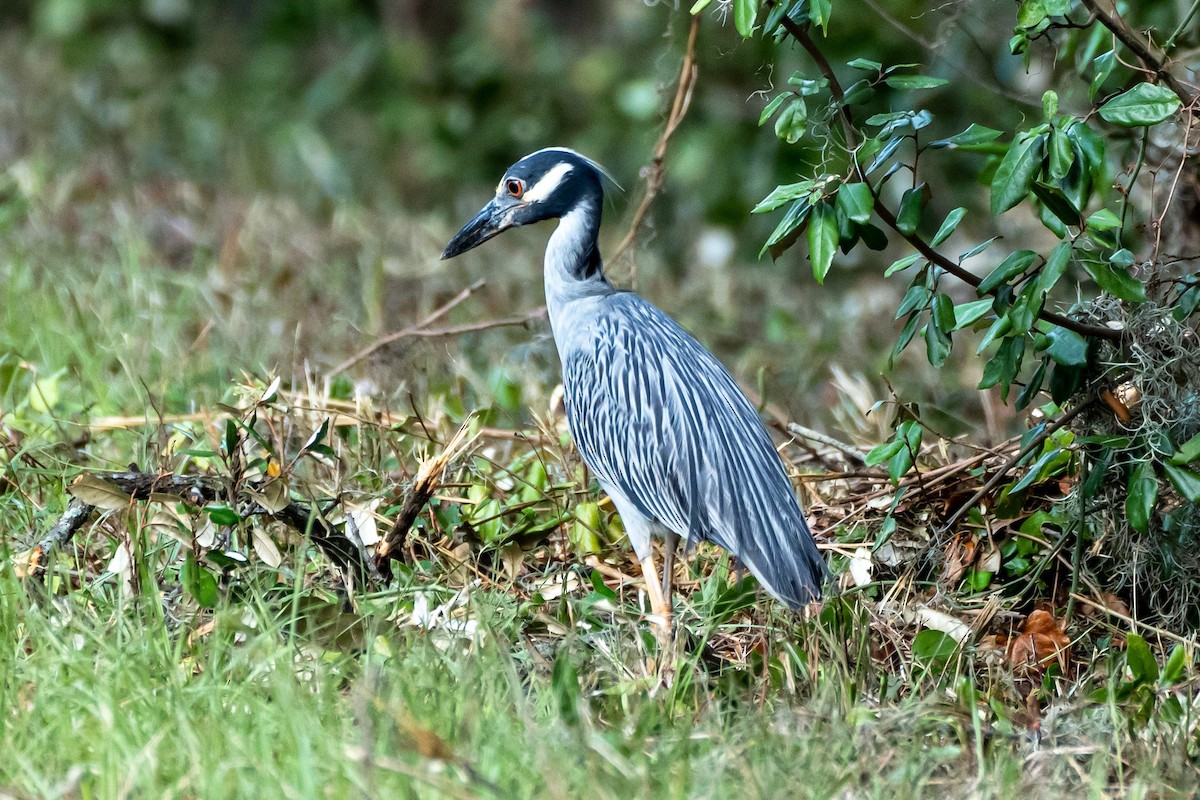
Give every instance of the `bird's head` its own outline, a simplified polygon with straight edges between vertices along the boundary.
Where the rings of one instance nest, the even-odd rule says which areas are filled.
[[[595,203],[598,212],[602,195],[601,174],[608,174],[595,162],[567,148],[547,148],[526,156],[511,166],[500,181],[493,199],[451,239],[441,255],[442,259],[452,258],[476,247],[509,228],[561,217],[583,203]]]

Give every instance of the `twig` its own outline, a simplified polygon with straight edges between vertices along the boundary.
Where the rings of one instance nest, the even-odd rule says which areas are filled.
[[[1157,49],[1148,38],[1144,43],[1141,38],[1115,9],[1111,11],[1102,8],[1097,0],[1082,0],[1082,4],[1138,58],[1149,72],[1159,79],[1179,97],[1185,107],[1190,108],[1195,104],[1197,99],[1166,67],[1165,58],[1157,53]]]
[[[619,260],[633,243],[655,198],[662,188],[665,175],[665,159],[670,139],[686,114],[690,104],[698,73],[695,56],[700,16],[696,15],[692,17],[687,44],[674,99],[664,128],[656,144],[646,180],[646,191],[633,215],[628,231],[614,250],[610,260],[614,263]],[[636,264],[631,269],[631,281],[636,283]]]
[[[523,325],[546,317],[547,310],[545,306],[540,306],[522,315],[492,320],[486,320],[454,326],[439,328],[424,328],[413,331],[409,335],[413,337],[433,338],[454,336],[466,333],[487,330],[502,327]]]
[[[446,445],[440,453],[425,460],[420,465],[412,486],[390,531],[375,547],[375,560],[381,570],[386,570],[388,561],[399,557],[409,530],[440,484],[442,475],[450,461],[469,446],[474,439],[466,440],[467,425],[465,422]]]
[[[912,246],[927,260],[976,289],[982,282],[981,278],[933,248],[916,234],[905,234],[899,229],[896,217],[883,203],[875,188],[867,179],[856,159],[853,159],[855,181],[866,183],[874,198],[875,212],[883,222]],[[781,22],[786,31],[805,49],[829,84],[831,94],[837,103],[848,148],[853,151],[858,147],[858,136],[851,110],[844,102],[844,91],[830,63],[809,35],[806,28],[785,15]],[[1083,323],[1043,308],[1038,313],[1039,318],[1082,335],[1113,341],[1120,341],[1121,333],[1105,327]],[[774,5],[774,0],[767,0],[768,7]],[[998,290],[985,293],[994,297]]]
[[[444,316],[485,285],[485,281],[479,280],[464,289],[452,299],[435,310],[417,324],[379,338],[371,344],[356,353],[328,372],[327,375],[331,377],[347,370],[382,348],[399,340],[417,335],[424,329]]]
[[[1117,612],[1105,605],[1078,594],[1072,594],[1071,597],[1077,601],[1103,612],[1107,615],[1152,632],[1157,635],[1185,645],[1195,646],[1197,642],[1195,637],[1185,637],[1140,621],[1127,615]]]
[[[787,431],[796,436],[823,444],[841,452],[853,461],[865,465],[866,454],[854,447],[820,432],[789,421],[786,426]]]
[[[1000,484],[1017,464],[1052,435],[1066,425],[1082,412],[1093,404],[1095,398],[1089,398],[1062,415],[1005,462],[1000,468],[980,489],[958,508],[942,527],[942,533],[949,531],[959,519]]]

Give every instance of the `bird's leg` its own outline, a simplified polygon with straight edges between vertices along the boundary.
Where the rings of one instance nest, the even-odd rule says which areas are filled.
[[[664,535],[664,565],[662,583],[662,592],[666,606],[671,609],[672,603],[672,593],[673,563],[680,536],[673,531],[668,530]]]
[[[640,561],[647,590],[650,600],[652,614],[659,618],[654,623],[655,627],[669,632],[671,627],[671,613],[670,608],[665,602],[660,581],[654,566],[652,556],[648,555]]]

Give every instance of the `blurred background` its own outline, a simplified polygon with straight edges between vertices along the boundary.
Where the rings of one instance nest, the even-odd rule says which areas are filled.
[[[548,225],[521,230],[451,263],[437,261],[443,243],[489,196],[503,170],[520,156],[548,145],[569,145],[604,163],[625,189],[611,191],[602,243],[610,251],[625,232],[674,90],[689,24],[687,5],[651,0],[321,0],[7,0],[0,9],[0,276],[5,306],[0,331],[0,403],[36,395],[64,416],[189,410],[224,398],[232,378],[275,371],[294,381],[321,374],[380,335],[412,324],[477,279],[487,284],[454,310],[447,323],[483,321],[522,313],[542,304],[541,261]],[[814,284],[802,245],[775,263],[758,251],[777,220],[748,212],[775,184],[795,181],[816,151],[780,147],[770,126],[756,124],[771,91],[798,69],[813,77],[816,70],[790,42],[778,58],[771,43],[740,40],[719,1],[704,12],[698,47],[699,79],[689,113],[670,143],[666,185],[635,248],[608,268],[615,282],[635,288],[680,320],[782,414],[819,429],[868,432],[861,413],[878,399],[917,402],[946,435],[981,426],[993,438],[1014,429],[1008,412],[975,390],[978,368],[958,348],[945,370],[933,371],[915,346],[883,377],[897,328],[890,318],[904,283],[880,275],[901,250],[839,258],[824,288]],[[931,9],[927,3],[891,0],[883,10],[868,0],[836,8],[835,65],[860,55],[887,63],[918,62],[952,83],[922,96],[935,116],[932,137],[956,134],[971,117],[1008,132],[1038,117],[1046,67],[1008,55],[1012,3],[971,0]],[[339,380],[404,405],[436,396],[466,409],[493,406],[498,424],[519,425],[546,409],[559,369],[546,323],[389,347]],[[933,217],[974,201],[978,157],[949,158],[921,178],[936,183]],[[1004,231],[972,229],[968,215],[962,238],[1026,234],[1016,214]],[[998,108],[998,93],[1018,100]]]

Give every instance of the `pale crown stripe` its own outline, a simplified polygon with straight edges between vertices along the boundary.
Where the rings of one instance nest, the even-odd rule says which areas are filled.
[[[544,176],[535,184],[527,189],[521,199],[530,203],[542,201],[557,189],[564,179],[573,169],[571,164],[565,162],[556,165],[546,172]]]

